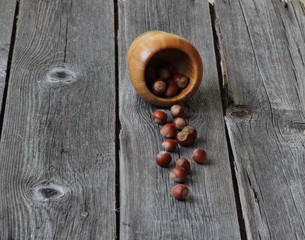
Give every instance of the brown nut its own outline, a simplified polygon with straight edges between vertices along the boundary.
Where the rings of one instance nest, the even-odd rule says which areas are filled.
[[[177,117],[183,117],[185,112],[184,111],[183,107],[177,104],[176,104],[172,106],[170,110],[170,111],[172,115],[172,116]]]
[[[174,138],[176,135],[177,131],[174,125],[170,123],[165,124],[163,127],[162,127],[160,131],[162,135],[168,138]]]
[[[152,84],[152,90],[154,94],[159,96],[160,95],[161,95],[166,91],[167,87],[166,83],[162,79],[159,79],[155,80]]]
[[[176,137],[177,142],[182,146],[188,146],[192,144],[193,142],[193,137],[189,134],[186,132],[185,132],[181,131],[183,132],[179,132]]]
[[[185,126],[182,130],[182,132],[186,132],[192,136],[194,140],[195,140],[197,136],[197,132],[195,128],[191,126]]]
[[[185,169],[188,174],[190,171],[190,167],[191,169],[190,163],[187,159],[183,158],[179,158],[181,159],[178,159],[176,163],[176,167],[181,167]]]
[[[173,120],[173,124],[178,130],[182,130],[187,124],[185,119],[181,117],[177,117]]]
[[[177,185],[173,188],[171,192],[172,196],[178,200],[185,200],[187,197],[189,192],[188,188],[184,185],[183,184],[179,184]]]
[[[179,88],[178,89],[177,85],[173,84],[168,84],[167,88],[164,94],[166,97],[172,97],[176,95],[177,95]]]
[[[168,152],[164,151],[160,151],[156,158],[156,161],[159,166],[163,167],[167,167],[170,163],[172,159],[171,155]]]
[[[167,119],[167,117],[168,117],[166,112],[163,110],[159,110],[161,109],[157,110],[153,113],[153,119],[156,123],[161,124],[166,123]]]
[[[182,89],[186,88],[189,82],[188,78],[183,74],[175,74],[173,78],[173,79],[175,83],[178,87],[178,88]]]
[[[170,139],[166,139],[162,144],[162,147],[166,149],[167,151],[172,152],[176,150],[177,146],[177,142],[174,140]]]
[[[202,163],[206,161],[206,153],[203,149],[199,148],[198,148],[194,150],[192,156],[193,154],[193,160],[198,163]]]
[[[176,182],[183,182],[185,181],[187,177],[187,173],[185,169],[181,167],[177,167],[173,169],[170,174],[170,178]]]

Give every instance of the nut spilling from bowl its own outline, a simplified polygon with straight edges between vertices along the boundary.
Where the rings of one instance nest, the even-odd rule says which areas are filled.
[[[181,90],[187,87],[189,83],[189,78],[183,74],[177,72],[171,64],[167,62],[162,62],[158,67],[148,66],[145,71],[145,81],[147,86],[151,91],[153,93],[157,96],[164,97],[173,97],[179,94]]]
[[[160,31],[150,31],[141,35],[134,40],[129,49],[127,59],[130,77],[131,82],[137,93],[146,101],[160,107],[169,107],[175,104],[184,102],[195,94],[199,87],[203,76],[203,66],[201,58],[198,51],[189,41],[182,37],[177,35]]]

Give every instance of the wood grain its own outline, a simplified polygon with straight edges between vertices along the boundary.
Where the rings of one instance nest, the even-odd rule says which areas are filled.
[[[0,54],[0,106],[1,106],[6,77],[7,66],[9,54],[10,44],[13,26],[15,11],[16,3],[15,1],[7,0],[0,0]]]
[[[8,91],[2,138],[0,146],[0,239],[114,239],[116,234],[115,213],[115,105],[114,9],[113,1],[67,1],[29,0],[20,2],[20,9],[15,46]]]
[[[235,167],[248,239],[305,239],[304,221],[305,217],[304,187],[305,183],[304,179],[305,139],[304,131],[305,127],[305,49],[304,38],[305,20],[301,2],[295,1],[239,0],[241,1],[220,1],[215,3],[216,11],[216,24],[222,58],[224,85],[227,89],[233,106],[227,110],[226,120],[235,159]]]
[[[118,4],[119,20],[119,102],[119,113],[121,123],[120,146],[120,239],[239,239],[240,235],[232,183],[232,179],[226,141],[217,71],[216,67],[208,2],[204,1],[144,1],[140,0],[126,1],[120,0]],[[155,162],[156,155],[162,149],[161,144],[163,140],[159,131],[161,129],[152,122],[152,114],[157,108],[146,102],[137,95],[130,82],[127,64],[127,54],[129,46],[138,35],[150,30],[161,30],[177,34],[187,39],[198,49],[203,61],[204,75],[202,83],[197,93],[183,105],[188,112],[187,121],[198,129],[198,139],[193,147],[181,148],[172,155],[174,160],[169,168],[161,169]],[[192,172],[186,183],[190,190],[190,196],[186,202],[181,202],[172,198],[170,192],[175,183],[169,179],[169,174],[179,156],[191,159],[191,154],[194,149],[200,146],[207,150],[209,163],[205,165],[199,165],[192,162]],[[134,11],[135,6],[142,11]]]

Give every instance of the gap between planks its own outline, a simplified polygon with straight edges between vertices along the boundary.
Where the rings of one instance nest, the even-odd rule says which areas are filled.
[[[120,136],[121,126],[119,112],[119,72],[118,67],[119,69],[118,62],[118,29],[119,23],[118,8],[118,4],[117,0],[114,0],[114,37],[115,65],[115,117],[116,115],[115,124],[115,198],[116,228],[116,239],[119,240],[120,238],[120,168],[119,170],[120,163],[119,165],[120,159]]]
[[[229,106],[233,104],[233,100],[230,97],[226,88],[226,84],[224,83],[222,66],[221,64],[222,60],[219,41],[217,33],[216,19],[215,8],[215,4],[214,0],[209,0],[209,5],[211,21],[213,34],[213,38],[214,48],[216,60],[216,64],[218,75],[221,99],[223,111],[223,116],[226,116],[226,111]],[[245,223],[243,217],[240,199],[239,195],[238,184],[236,174],[234,169],[235,167],[234,158],[231,145],[230,140],[228,133],[227,125],[224,123],[225,129],[225,133],[230,164],[233,186],[235,201],[236,205],[240,230],[241,239],[246,240],[247,238],[245,227]]]
[[[19,0],[17,0],[15,10],[13,24],[11,36],[10,46],[9,51],[7,65],[5,81],[4,86],[3,96],[2,103],[0,111],[0,138],[2,142],[2,133],[4,118],[5,111],[5,107],[7,96],[9,81],[10,76],[10,72],[12,60],[14,49],[16,34],[17,24],[18,20],[19,8]]]

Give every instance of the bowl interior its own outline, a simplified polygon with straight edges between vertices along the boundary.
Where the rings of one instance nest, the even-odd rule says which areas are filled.
[[[194,72],[194,68],[192,67],[192,63],[190,58],[187,54],[182,51],[178,49],[165,49],[158,52],[151,57],[148,62],[146,66],[146,70],[148,67],[152,67],[158,71],[159,67],[160,69],[160,64],[166,62],[170,64],[176,72],[184,74],[185,76],[189,78],[189,82],[188,86],[184,89],[183,88],[177,96],[182,95],[192,86],[194,82],[196,77],[196,73]],[[151,89],[150,83],[145,79],[148,88]],[[158,96],[158,97],[167,99],[167,97],[163,96]]]

